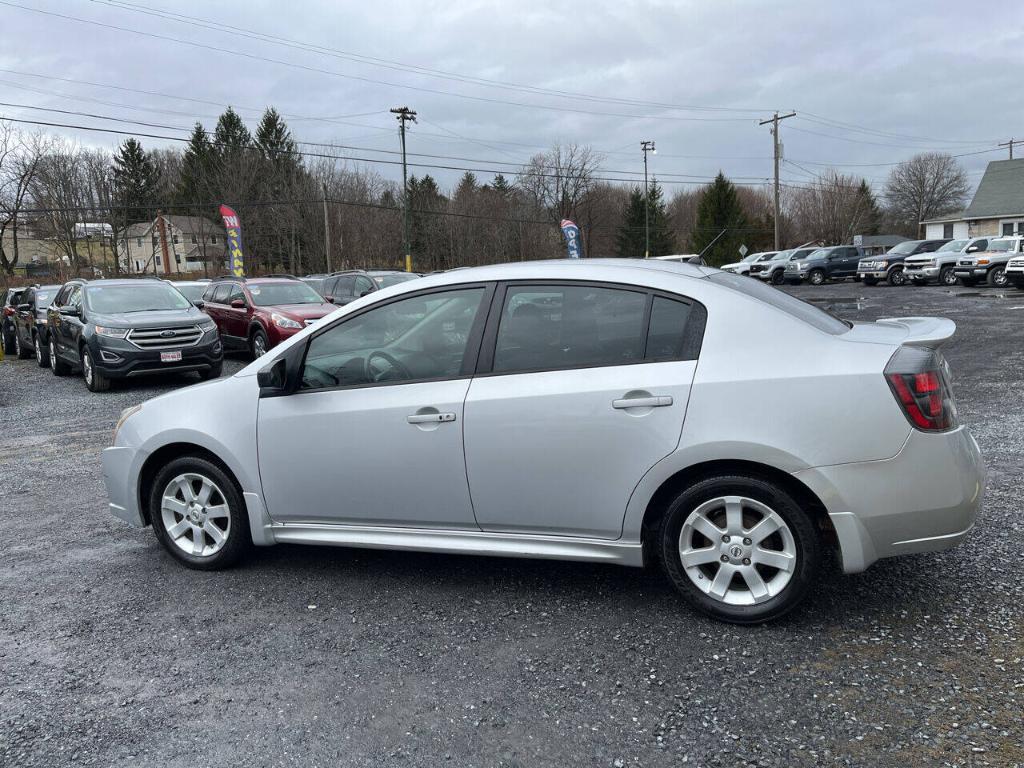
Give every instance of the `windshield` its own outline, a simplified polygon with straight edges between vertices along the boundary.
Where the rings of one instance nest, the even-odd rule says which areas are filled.
[[[298,281],[290,281],[277,283],[266,283],[248,286],[254,303],[258,306],[269,306],[295,304],[321,304],[325,301],[315,290],[305,283]]]
[[[818,259],[822,259],[826,258],[831,249],[825,248],[820,248],[810,253],[807,257],[808,260]]]
[[[47,286],[36,290],[35,299],[37,309],[42,309],[49,306],[60,286]]]
[[[166,310],[186,309],[191,306],[190,302],[175,289],[162,282],[140,280],[138,284],[128,285],[87,285],[84,290],[86,307],[94,312],[103,314]]]
[[[194,303],[200,299],[208,286],[205,284],[183,284],[177,283],[172,285],[187,298],[190,302]]]
[[[997,239],[989,242],[988,246],[986,250],[994,252],[1005,252],[1014,250],[1014,245],[1015,241],[1012,239]]]
[[[324,291],[324,286],[325,280],[321,278],[301,278],[304,283],[305,283],[322,295]]]
[[[379,288],[385,288],[418,278],[418,275],[410,273],[393,273],[395,274],[373,275],[373,279]]]
[[[918,247],[921,241],[907,241],[897,245],[890,249],[887,253],[893,255],[903,255],[912,254]]]
[[[769,261],[777,261],[775,260],[785,261],[789,259],[789,257],[795,252],[792,250],[784,250],[776,253]]]
[[[936,252],[958,252],[962,251],[969,241],[965,239],[961,240],[953,240],[938,248]]]

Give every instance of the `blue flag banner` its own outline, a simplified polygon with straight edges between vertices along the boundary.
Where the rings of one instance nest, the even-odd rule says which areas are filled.
[[[228,260],[228,267],[232,275],[244,278],[245,274],[241,229],[239,218],[233,209],[225,205],[220,205],[220,211],[227,234]]]
[[[579,227],[573,221],[566,219],[562,219],[560,226],[565,239],[568,253],[568,258],[575,259],[583,258]]]

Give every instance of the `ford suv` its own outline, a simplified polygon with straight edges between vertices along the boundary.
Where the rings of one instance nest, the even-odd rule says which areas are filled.
[[[986,237],[952,240],[931,253],[924,253],[907,257],[904,262],[904,273],[911,283],[918,286],[925,285],[932,280],[936,280],[940,284],[950,286],[957,284],[957,279],[954,269],[959,259],[987,248],[990,238]]]
[[[27,287],[21,295],[16,313],[13,317],[15,338],[15,353],[19,359],[31,357],[34,353],[39,367],[49,367],[49,358],[47,328],[47,308],[61,287],[59,284]]]
[[[254,358],[261,356],[282,341],[336,309],[312,287],[299,279],[286,277],[244,278],[230,276],[212,280],[203,296],[203,309],[215,322],[226,347],[246,351]]]
[[[858,275],[865,285],[872,286],[883,280],[894,286],[900,286],[906,284],[907,276],[904,270],[904,262],[907,257],[924,253],[932,253],[950,240],[946,239],[933,239],[928,240],[905,241],[895,246],[886,253],[865,258],[860,261],[857,268]]]
[[[159,278],[132,279],[72,280],[61,287],[47,310],[48,341],[51,369],[56,376],[66,375],[73,368],[80,368],[88,390],[95,392],[108,390],[111,380],[145,375],[196,372],[205,380],[219,377],[222,369],[223,349],[214,323],[178,291]]]
[[[1005,287],[1009,281],[1005,270],[1009,261],[1022,252],[1022,243],[1024,236],[1009,236],[991,239],[985,250],[961,257],[954,268],[955,275],[964,286],[973,286],[984,280],[992,287]]]

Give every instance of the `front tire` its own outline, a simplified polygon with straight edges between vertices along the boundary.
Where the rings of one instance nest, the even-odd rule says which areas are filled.
[[[47,368],[50,364],[50,360],[49,347],[43,338],[37,333],[34,338],[35,344],[35,354],[37,365],[41,368]]]
[[[907,278],[902,268],[897,267],[890,271],[886,279],[889,285],[894,286],[902,286],[906,284]]]
[[[821,560],[821,540],[810,517],[785,490],[766,480],[736,475],[710,476],[681,492],[672,500],[659,526],[658,545],[662,566],[673,585],[694,608],[717,619],[736,624],[752,624],[775,620],[799,605],[816,576]]]
[[[59,377],[67,375],[70,371],[70,367],[67,363],[60,359],[57,353],[56,344],[52,332],[49,336],[48,345],[51,369],[53,374]]]
[[[83,347],[81,356],[83,377],[87,387],[92,392],[102,392],[107,391],[110,387],[110,379],[105,376],[96,369],[94,360],[91,352],[88,347]]]
[[[810,272],[808,276],[808,280],[811,285],[818,286],[823,285],[826,281],[826,276],[824,270],[816,269]]]
[[[251,547],[251,536],[242,496],[235,483],[220,466],[204,458],[196,456],[183,456],[172,461],[157,473],[152,485],[149,501],[149,515],[157,539],[172,556],[187,567],[199,570],[216,570],[234,565]]]
[[[257,328],[253,333],[250,340],[250,353],[253,359],[261,358],[269,349],[269,341],[266,332],[261,328]]]
[[[770,280],[771,284],[776,285],[781,285],[784,280],[784,274],[783,270],[777,270],[772,273]]]
[[[31,358],[32,354],[31,350],[25,348],[21,341],[20,335],[15,331],[15,354],[18,360]]]
[[[219,362],[207,370],[200,373],[200,379],[203,381],[213,380],[218,378],[222,375],[223,363]]]
[[[986,277],[988,285],[994,287],[1006,287],[1008,281],[1005,274],[1005,268],[1000,265],[989,270]]]
[[[952,267],[945,267],[940,272],[939,280],[940,284],[950,287],[957,285],[957,278]]]

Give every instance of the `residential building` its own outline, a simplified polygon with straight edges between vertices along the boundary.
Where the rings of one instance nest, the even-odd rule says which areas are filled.
[[[921,222],[925,238],[966,238],[970,237],[1024,234],[1024,159],[991,161],[987,167],[971,203],[964,211]]]
[[[130,225],[124,235],[119,237],[118,249],[122,265],[128,271],[138,273],[165,274],[192,272],[222,272],[226,257],[226,234],[222,225],[202,217],[170,215],[161,215],[152,221]]]

